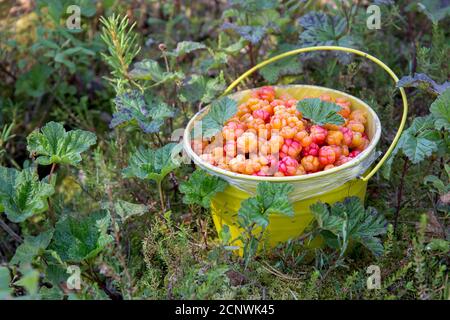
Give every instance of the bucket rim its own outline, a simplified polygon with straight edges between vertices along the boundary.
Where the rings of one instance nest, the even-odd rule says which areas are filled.
[[[256,176],[237,173],[219,168],[204,161],[194,152],[190,144],[191,138],[191,130],[195,122],[210,109],[210,104],[206,106],[194,115],[188,123],[184,131],[183,138],[183,148],[190,158],[196,165],[215,173],[217,176],[225,176],[234,179],[262,182],[264,181],[277,183],[299,181],[311,179],[318,177],[322,177],[336,173],[343,170],[357,166],[359,164],[373,153],[381,137],[381,123],[377,114],[366,102],[350,94],[337,90],[321,86],[301,84],[296,84],[292,85],[274,85],[273,88],[284,88],[299,87],[324,90],[356,100],[360,105],[364,106],[369,113],[371,113],[372,117],[375,122],[375,133],[370,142],[367,148],[356,157],[350,161],[339,166],[323,171],[296,176],[272,177],[274,176]],[[230,97],[252,91],[262,87],[253,88],[239,91],[225,96]]]

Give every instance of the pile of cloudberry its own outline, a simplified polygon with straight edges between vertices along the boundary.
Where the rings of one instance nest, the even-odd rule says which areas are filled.
[[[369,141],[365,131],[365,125],[367,121],[367,114],[360,110],[351,111],[351,103],[345,98],[332,99],[328,94],[318,97],[323,101],[333,102],[342,108],[338,113],[346,120],[342,125],[328,124],[322,125],[315,125],[309,119],[305,119],[296,107],[298,101],[289,97],[277,97],[274,88],[266,86],[253,91],[251,98],[239,106],[236,114],[226,122],[220,134],[208,140],[193,140],[192,145],[193,149],[204,161],[223,169],[242,174],[262,176],[289,176],[302,175],[332,168],[344,164],[357,156],[368,146]]]

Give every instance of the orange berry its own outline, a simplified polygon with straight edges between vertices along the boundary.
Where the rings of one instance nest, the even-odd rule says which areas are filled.
[[[297,132],[298,131],[294,128],[287,126],[282,128],[281,127],[280,135],[287,139],[292,139],[295,135]]]
[[[356,110],[352,112],[351,113],[349,117],[350,120],[353,120],[360,123],[365,124],[367,123],[367,115],[365,111],[361,110]]]
[[[253,153],[257,151],[258,143],[256,134],[246,131],[248,132],[243,133],[238,139],[237,137],[237,149],[238,153]]]
[[[328,131],[322,127],[318,125],[312,125],[310,129],[310,136],[312,137],[312,141],[317,144],[320,145],[322,145],[325,141]]]
[[[326,143],[329,145],[336,145],[338,146],[342,144],[344,137],[343,133],[341,131],[337,131],[331,130],[332,131],[328,131],[328,134],[326,138]]]
[[[354,120],[350,120],[347,124],[346,127],[353,131],[354,132],[358,132],[363,133],[365,130],[365,128],[363,124]]]
[[[352,142],[350,146],[352,148],[357,148],[361,146],[364,142],[363,140],[362,133],[358,132],[353,132],[353,137]]]
[[[305,170],[305,171],[310,173],[317,172],[320,168],[320,164],[319,159],[320,158],[309,155],[307,156],[302,158],[301,163]]]
[[[319,96],[319,99],[326,102],[332,102],[332,97],[330,95],[326,94],[323,94]]]

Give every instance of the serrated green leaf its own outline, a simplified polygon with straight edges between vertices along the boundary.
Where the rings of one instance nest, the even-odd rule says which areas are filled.
[[[448,88],[431,104],[430,111],[433,116],[435,120],[435,127],[438,131],[443,128],[448,131],[450,128],[450,88]]]
[[[346,19],[338,16],[330,16],[322,12],[318,12],[312,11],[301,17],[298,21],[303,30],[299,37],[300,43],[303,46],[311,46],[334,45],[350,47],[352,46],[354,41],[348,33]]]
[[[180,99],[185,102],[195,103],[200,101],[201,102],[207,104],[211,102],[215,98],[225,89],[226,84],[223,75],[222,71],[219,76],[214,78],[209,78],[205,76],[197,75],[193,75],[186,85],[182,87],[180,95]]]
[[[150,179],[160,183],[164,178],[168,174],[180,165],[178,157],[178,153],[181,151],[176,143],[170,143],[156,150],[140,148],[131,155],[128,167],[123,170],[124,177],[136,177],[142,179]]]
[[[414,119],[410,127],[403,132],[396,146],[390,156],[382,167],[382,174],[385,179],[390,179],[392,163],[399,152],[405,155],[414,163],[418,163],[423,160],[434,152],[438,150],[440,140],[440,136],[438,132],[434,130],[434,119],[429,115],[424,117],[418,117]]]
[[[206,49],[208,47],[202,43],[190,41],[183,41],[178,43],[176,48],[173,52],[168,52],[168,56],[169,55],[176,57],[179,57],[194,51],[202,49]]]
[[[269,214],[281,214],[289,216],[294,216],[293,208],[288,198],[289,193],[293,191],[293,186],[285,183],[280,183],[260,182],[257,187],[257,193],[255,197],[248,198],[242,202],[238,214],[241,225],[248,226],[254,223],[264,228],[268,227],[269,221]]]
[[[424,160],[426,157],[431,156],[432,153],[437,150],[437,143],[426,138],[418,136],[414,136],[409,134],[407,134],[404,141],[402,145],[402,149],[403,153],[407,156],[412,163],[416,164]]]
[[[66,132],[62,124],[55,122],[49,122],[39,130],[33,131],[27,138],[27,150],[33,155],[38,156],[36,160],[39,164],[45,165],[54,164],[65,164],[74,165],[78,163],[82,160],[80,154],[96,143],[96,135],[91,132],[80,130],[74,130]]]
[[[40,181],[35,171],[31,168],[20,171],[10,168],[0,167],[0,210],[4,211],[9,220],[13,222],[21,222],[35,214],[43,212],[47,209],[47,198],[54,193],[54,188],[49,184]]]
[[[309,98],[298,101],[297,106],[297,110],[302,113],[303,117],[308,119],[314,123],[318,125],[331,124],[340,125],[344,123],[345,121],[343,117],[337,113],[341,110],[341,107],[333,103],[329,102],[322,101],[317,98]]]
[[[287,75],[292,75],[300,73],[302,71],[302,67],[299,60],[297,56],[290,56],[292,57],[287,57],[280,60],[272,63],[264,67],[260,71],[261,75],[270,83],[273,84],[277,82],[280,77]],[[269,57],[271,57],[293,49],[298,48],[296,46],[288,45],[282,45],[279,50],[274,51]]]
[[[381,240],[377,237],[387,232],[387,222],[383,216],[377,213],[375,209],[371,208],[365,209],[359,198],[355,197],[350,197],[341,202],[334,204],[331,208],[327,205],[320,202],[312,205],[310,208],[317,221],[318,229],[326,231],[328,235],[333,234],[338,240],[347,242],[354,241],[360,243],[368,249],[375,255],[380,255],[383,251]],[[341,249],[345,250],[347,244],[343,244]]]
[[[147,102],[144,98],[144,96],[137,91],[131,91],[117,96],[115,100],[116,110],[111,121],[110,126],[112,128],[125,123],[137,124],[145,133],[154,133],[158,132],[166,119],[174,116],[174,112],[168,105],[163,102],[149,99],[151,101]]]
[[[232,117],[237,111],[237,102],[227,97],[225,97],[214,101],[211,105],[210,109],[206,115],[202,120],[202,132],[204,137],[209,138],[213,136],[219,132],[223,127],[226,121]]]
[[[15,254],[9,263],[13,264],[31,264],[34,258],[39,255],[42,251],[46,249],[50,243],[51,239],[52,239],[54,230],[52,229],[38,235],[34,237],[30,236],[25,237],[24,241],[16,250]]]
[[[112,240],[111,236],[107,234],[107,228],[110,222],[110,217],[107,211],[103,210],[88,214],[90,215],[77,217],[71,216],[65,216],[56,223],[53,239],[50,245],[49,249],[55,251],[64,262],[72,262],[77,263],[87,259],[92,258],[99,254]]]
[[[243,38],[253,44],[256,44],[260,42],[266,34],[267,30],[267,27],[263,26],[240,26],[232,23],[226,22],[221,26],[222,30],[232,30],[237,33]]]
[[[222,192],[225,188],[227,186],[227,182],[218,177],[209,175],[203,170],[197,169],[190,177],[188,181],[185,182],[180,185],[180,192],[184,193],[183,202],[187,204],[197,204],[205,208],[209,208],[211,199],[217,192]]]

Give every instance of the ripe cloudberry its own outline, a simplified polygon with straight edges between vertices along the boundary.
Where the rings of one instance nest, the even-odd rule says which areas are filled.
[[[367,123],[367,114],[365,111],[361,110],[355,110],[350,113],[349,118],[351,120],[353,120],[360,123],[365,124]]]
[[[264,86],[257,90],[256,91],[256,96],[261,99],[266,100],[270,102],[274,100],[275,96],[275,91],[273,87],[269,86]]]
[[[292,139],[285,139],[283,144],[280,150],[280,157],[283,158],[286,156],[291,156],[289,157],[295,158],[298,156],[302,149],[301,144],[296,141]]]
[[[269,141],[270,149],[270,154],[274,154],[279,152],[280,149],[284,143],[284,139],[282,136],[278,135],[272,135],[272,136]]]
[[[319,99],[325,102],[332,102],[332,97],[330,95],[326,94],[323,94],[319,96]]]
[[[362,133],[365,131],[365,128],[363,124],[354,120],[351,120],[347,123],[346,127],[353,131],[353,132],[357,132]]]
[[[328,134],[326,138],[326,143],[329,145],[335,145],[339,146],[342,144],[344,137],[342,132],[341,131],[337,131],[331,130],[333,131],[328,131]]]
[[[336,160],[337,161],[333,164],[336,166],[339,166],[343,164],[352,160],[352,158],[342,155]]]
[[[258,146],[258,142],[256,134],[255,134],[251,132],[246,132],[241,135],[241,136],[237,138],[237,149],[238,153],[242,154],[249,153],[253,153],[257,152]]]
[[[320,168],[320,163],[319,158],[311,155],[309,155],[307,156],[302,158],[301,163],[304,168],[306,172],[310,173],[317,172]]]
[[[286,127],[281,128],[280,133],[281,136],[286,139],[292,139],[295,135],[297,133],[297,129],[289,126],[284,126]]]
[[[355,150],[351,151],[348,155],[348,157],[353,158],[357,157],[357,156],[362,152],[358,150]]]
[[[325,128],[322,127],[317,125],[313,125],[310,129],[310,135],[312,139],[313,142],[319,145],[321,145],[325,142],[328,132]]]
[[[353,131],[348,128],[344,127],[341,127],[340,130],[343,134],[343,143],[348,146],[350,146],[352,144],[353,136]]]
[[[261,109],[253,111],[253,117],[258,119],[262,119],[265,123],[266,122],[270,121],[270,116],[271,116],[269,112],[263,109]]]
[[[338,112],[341,115],[345,118],[347,118],[350,116],[351,110],[350,108],[351,104],[352,103],[345,98],[336,98],[336,99],[335,103],[340,106],[341,106],[342,109]]]
[[[307,147],[312,143],[312,139],[306,130],[300,130],[294,137],[294,139],[300,143],[302,147]]]
[[[278,171],[282,172],[285,176],[292,176],[296,174],[299,165],[298,161],[291,157],[287,156],[283,157],[285,158],[282,158],[278,165]]]
[[[318,156],[319,154],[319,148],[320,148],[316,143],[312,143],[308,146],[303,148],[302,152],[302,156],[305,157],[310,155],[313,156]]]
[[[331,146],[324,146],[320,148],[319,153],[319,160],[321,165],[324,166],[334,163],[336,159],[336,154],[334,150]]]
[[[247,128],[245,124],[232,121],[234,122],[229,122],[223,127],[222,132],[223,138],[227,141],[236,139],[244,133]]]

